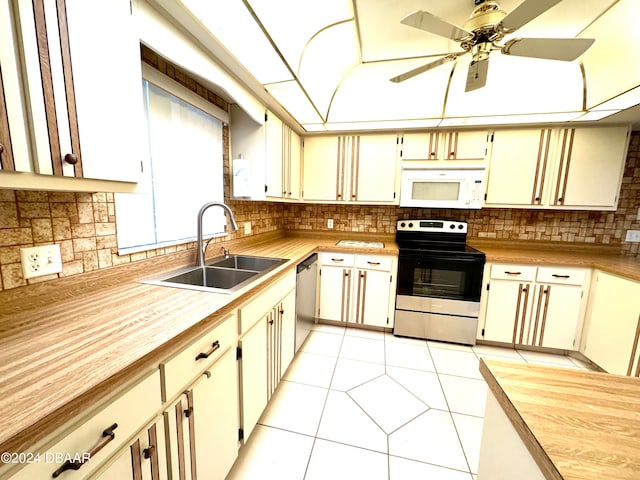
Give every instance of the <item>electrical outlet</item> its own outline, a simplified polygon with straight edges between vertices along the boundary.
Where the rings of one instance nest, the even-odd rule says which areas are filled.
[[[333,219],[328,219],[327,223],[327,227],[330,229],[333,229],[334,228],[334,224]]]
[[[630,242],[640,242],[640,230],[627,230],[625,241]]]
[[[247,235],[251,234],[252,230],[252,226],[250,221],[246,222],[245,221],[243,226],[244,228],[244,234]]]
[[[24,279],[32,278],[62,272],[62,267],[60,247],[58,244],[48,245],[34,247],[20,248],[23,275]]]

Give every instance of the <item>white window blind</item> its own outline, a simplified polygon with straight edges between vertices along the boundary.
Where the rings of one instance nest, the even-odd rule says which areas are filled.
[[[120,253],[129,253],[192,241],[196,236],[196,219],[199,208],[209,201],[223,201],[223,159],[222,122],[209,113],[174,95],[175,88],[170,92],[144,79],[145,107],[148,131],[149,162],[145,168],[145,181],[150,187],[145,194],[115,194],[118,245]],[[203,231],[205,237],[223,234],[226,223],[222,209],[209,209],[204,216]],[[177,94],[182,93],[179,87]]]

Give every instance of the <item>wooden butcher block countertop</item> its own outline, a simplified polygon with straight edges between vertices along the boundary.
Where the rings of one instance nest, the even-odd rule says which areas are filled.
[[[550,480],[636,480],[640,478],[640,379],[597,372],[505,362],[491,359],[483,359],[480,364],[480,370],[489,387],[546,478]]]
[[[291,259],[232,295],[142,284],[138,280],[192,264],[195,260],[195,250],[145,260],[127,265],[0,292],[0,451],[23,452],[44,436],[50,434],[91,405],[153,369],[174,350],[181,347],[233,311],[252,296],[267,288],[284,275],[292,272],[297,264],[315,251],[326,249],[334,251],[398,254],[392,235],[385,239],[384,249],[335,247],[337,240],[345,238],[353,239],[354,235],[342,235],[307,237],[283,237],[280,233],[255,236],[262,241],[224,242],[233,254],[246,254]],[[214,244],[207,250],[217,256],[222,244]]]

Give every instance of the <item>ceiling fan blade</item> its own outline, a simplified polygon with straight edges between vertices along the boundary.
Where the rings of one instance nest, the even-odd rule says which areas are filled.
[[[562,1],[563,0],[526,0],[507,15],[501,22],[500,27],[503,33],[509,33],[514,31],[526,24],[546,11]]]
[[[464,39],[473,37],[472,33],[454,25],[430,13],[423,11],[416,11],[402,18],[401,23],[405,25],[420,29],[452,40],[459,41]]]
[[[468,71],[466,84],[465,88],[465,92],[469,92],[483,87],[486,85],[489,62],[489,57],[479,60],[474,60],[470,63]]]
[[[450,54],[438,60],[416,68],[397,76],[390,79],[390,81],[395,83],[399,83],[414,77],[420,74],[435,68],[448,62],[453,61],[466,52],[459,54]]]
[[[595,39],[569,38],[516,38],[507,42],[502,49],[502,53],[508,55],[566,61],[573,61],[581,55],[594,43]]]

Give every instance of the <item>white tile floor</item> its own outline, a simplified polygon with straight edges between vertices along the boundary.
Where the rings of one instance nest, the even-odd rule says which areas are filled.
[[[485,346],[472,347],[395,337],[391,334],[318,324],[294,360],[228,477],[229,480],[350,480],[364,478],[371,480],[431,479],[436,480],[473,480],[476,476],[487,387],[478,370],[479,357],[492,357],[521,362],[540,363],[579,369],[587,367],[576,360],[562,356]]]

